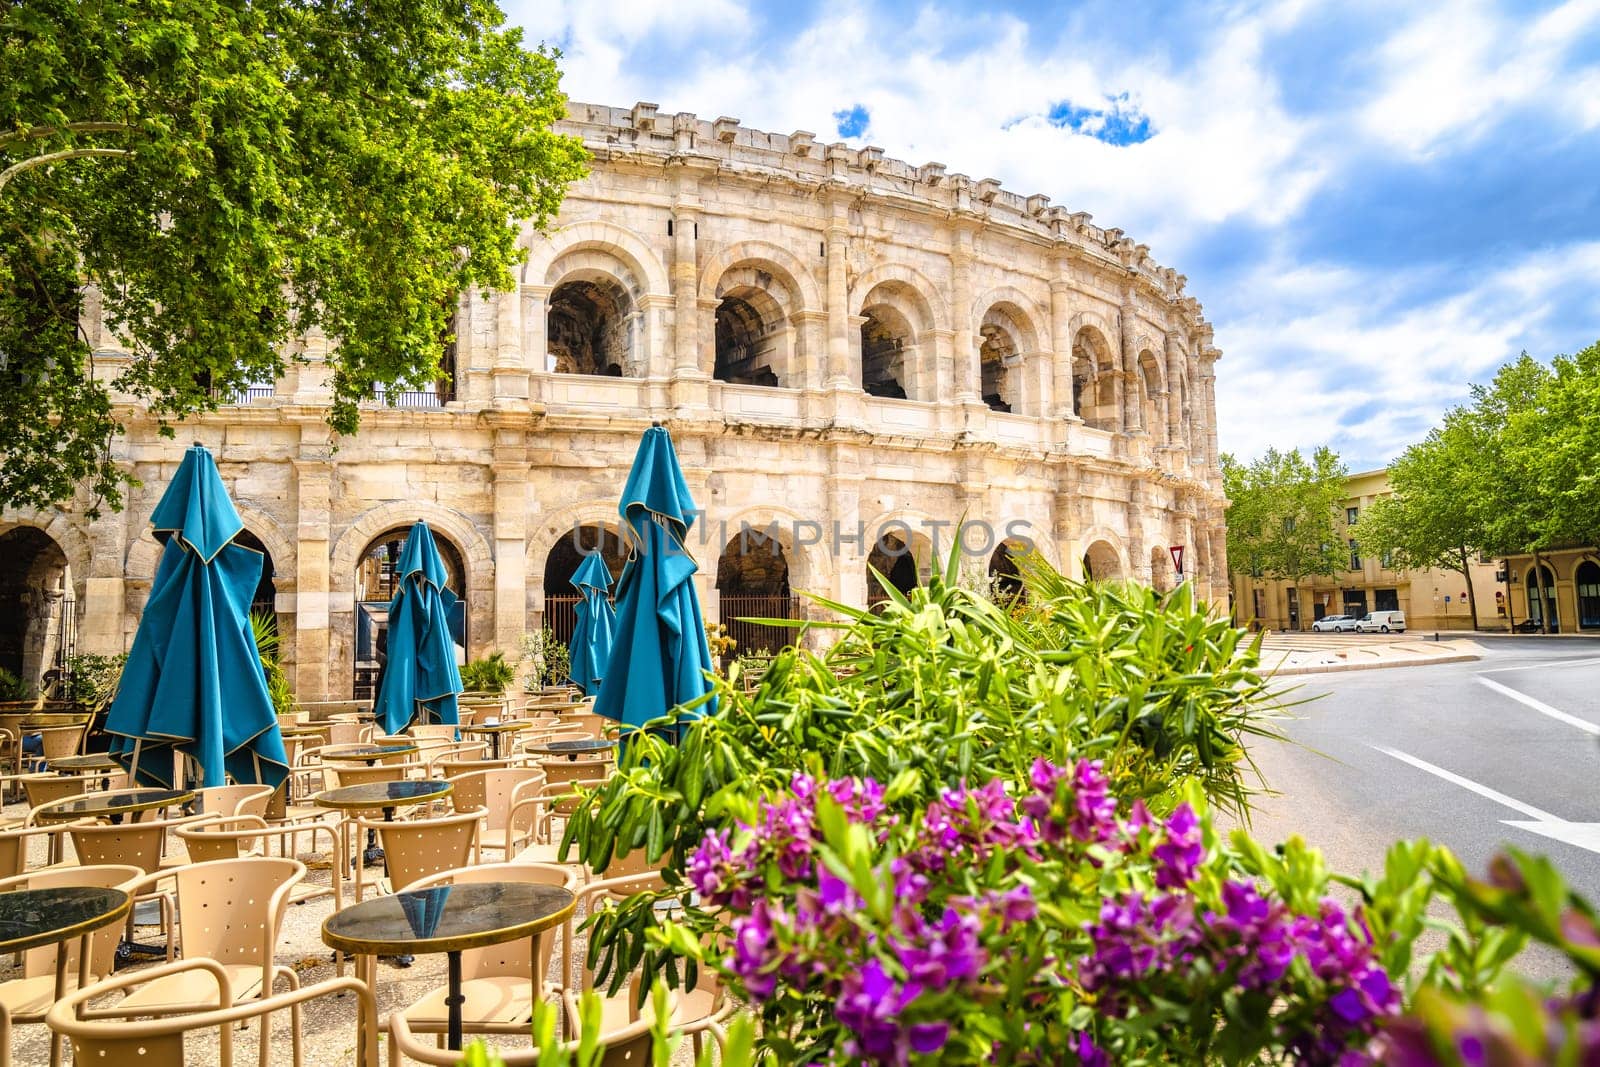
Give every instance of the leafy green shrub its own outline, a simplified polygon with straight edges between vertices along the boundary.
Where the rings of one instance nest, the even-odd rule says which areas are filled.
[[[68,658],[68,681],[64,693],[65,699],[72,701],[84,710],[96,713],[108,707],[115,695],[127,657],[126,652],[117,655],[77,654]]]
[[[522,657],[532,661],[534,668],[529,674],[525,684],[528,691],[535,691],[542,687],[566,684],[570,679],[570,651],[567,645],[558,639],[552,629],[546,627],[535,633],[527,633],[522,636]]]
[[[460,670],[461,680],[465,691],[500,695],[514,681],[516,664],[506,661],[504,653],[497,650],[489,653],[486,657],[468,662]]]
[[[0,701],[20,701],[29,699],[31,695],[31,688],[16,675],[4,668],[0,668]]]
[[[275,714],[281,715],[293,712],[295,703],[293,691],[280,660],[280,639],[275,614],[263,611],[253,611],[250,616],[252,633],[266,678],[268,692]]]

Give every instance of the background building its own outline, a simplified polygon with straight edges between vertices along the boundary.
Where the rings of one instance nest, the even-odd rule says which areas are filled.
[[[869,598],[869,561],[905,586],[925,576],[936,539],[962,517],[1021,534],[1068,574],[1172,584],[1171,544],[1188,545],[1186,567],[1203,597],[1223,595],[1226,565],[1215,418],[1213,333],[1177,271],[1153,263],[1145,246],[1037,196],[856,148],[742,128],[736,120],[572,103],[565,126],[594,152],[593,173],[572,188],[550,233],[524,233],[529,254],[516,292],[461,295],[445,378],[426,390],[373,400],[356,437],[335,440],[325,422],[329,394],[328,339],[307,336],[285,378],[247,390],[165,440],[142,408],[129,404],[117,455],[140,481],[124,511],[87,519],[83,500],[55,512],[0,514],[0,663],[35,678],[61,650],[120,651],[130,642],[159,555],[147,519],[191,438],[210,446],[253,539],[271,558],[257,600],[276,609],[290,676],[302,700],[346,696],[370,680],[403,531],[419,518],[429,521],[464,604],[456,635],[465,655],[516,647],[520,635],[545,623],[569,629],[578,542],[615,553],[616,501],[640,434],[655,419],[669,425],[703,517],[695,532],[703,602],[711,618],[805,612],[803,589],[860,604]],[[101,374],[121,369],[116,338],[87,321]],[[971,547],[979,566],[1003,567],[1006,548],[994,539]],[[773,531],[755,552],[739,536],[742,524]],[[745,648],[775,636],[744,630]]]
[[[1536,585],[1534,556],[1527,554],[1508,557],[1501,563],[1498,576],[1505,599],[1510,603],[1513,626],[1531,621],[1537,625],[1548,610],[1551,632],[1600,631],[1600,552],[1593,547],[1556,549],[1539,555],[1538,566],[1543,568],[1542,579]]]
[[[1443,569],[1398,572],[1384,555],[1362,551],[1359,540],[1360,515],[1373,501],[1389,493],[1387,468],[1351,475],[1336,524],[1348,553],[1348,569],[1336,577],[1315,576],[1297,581],[1252,576],[1240,570],[1233,573],[1233,616],[1240,624],[1255,623],[1274,630],[1309,630],[1314,620],[1337,614],[1360,616],[1376,610],[1403,610],[1410,630],[1461,630],[1473,627],[1467,587],[1459,572]],[[1475,560],[1470,566],[1479,624],[1485,630],[1505,627],[1504,600],[1496,598],[1495,563]]]

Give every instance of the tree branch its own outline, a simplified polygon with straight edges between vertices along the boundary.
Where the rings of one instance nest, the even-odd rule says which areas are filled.
[[[0,172],[0,193],[13,177],[22,172],[54,163],[77,158],[100,157],[118,157],[132,155],[131,150],[103,148],[84,148],[59,151],[27,159],[13,165]]]
[[[0,145],[21,141],[42,139],[66,133],[98,133],[131,132],[134,128],[127,123],[111,121],[83,121],[57,126],[38,126],[23,130],[0,134]]]

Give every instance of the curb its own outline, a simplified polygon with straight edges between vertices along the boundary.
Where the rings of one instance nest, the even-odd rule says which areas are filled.
[[[1353,671],[1425,666],[1439,664],[1476,661],[1482,659],[1480,655],[1463,653],[1419,659],[1314,665],[1286,666],[1269,672],[1269,676],[1273,677]]]

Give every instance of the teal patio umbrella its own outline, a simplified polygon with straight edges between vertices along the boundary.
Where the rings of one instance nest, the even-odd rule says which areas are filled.
[[[197,444],[187,450],[176,475],[150,517],[155,535],[164,547],[106,724],[111,753],[140,784],[174,787],[174,752],[189,756],[197,766],[203,787],[223,785],[227,776],[240,783],[279,785],[288,774],[288,762],[248,614],[264,563],[263,555],[234,541],[245,526],[231,502],[209,451]]]
[[[386,635],[386,657],[377,687],[373,712],[390,735],[402,732],[419,716],[424,723],[458,724],[457,696],[463,689],[448,620],[458,598],[445,584],[448,575],[427,524],[420,520],[409,530],[397,569],[399,584],[389,608]]]
[[[667,431],[657,423],[644,434],[619,504],[630,555],[617,582],[616,621],[612,650],[595,703],[595,712],[636,728],[679,705],[698,700],[711,690],[705,673],[713,668],[700,605],[692,579],[698,568],[684,545],[696,510]],[[714,700],[702,709],[714,710]]]
[[[570,680],[587,695],[597,695],[611,654],[616,615],[607,595],[613,580],[599,551],[586,556],[570,581],[583,597],[576,606],[577,619],[570,645]]]

